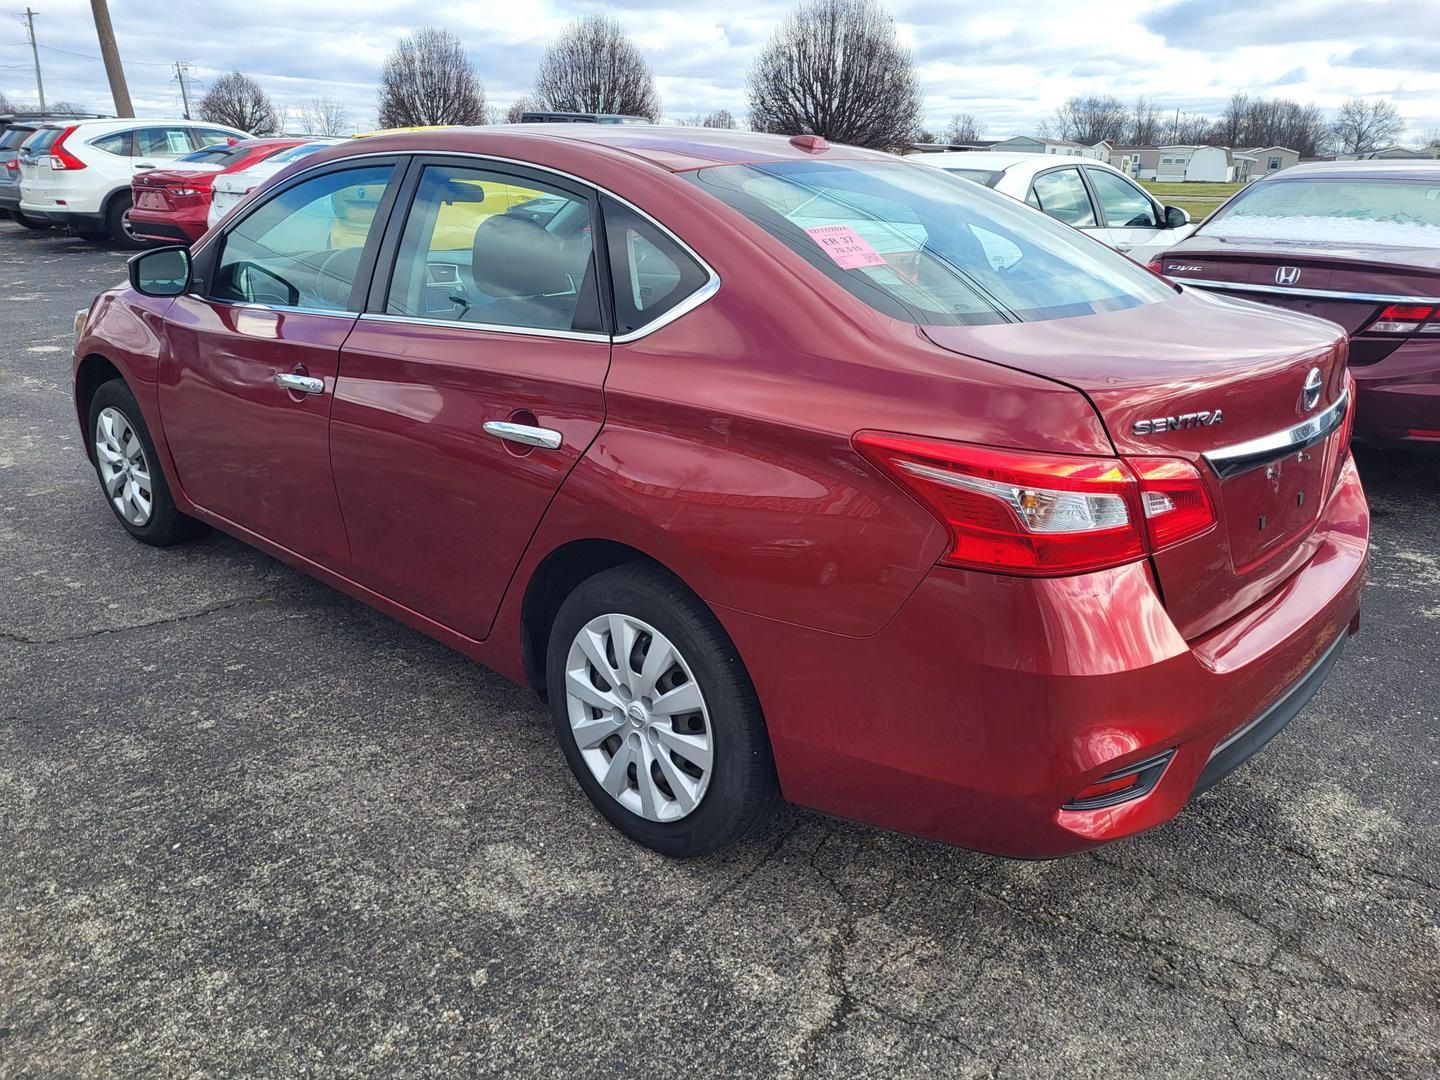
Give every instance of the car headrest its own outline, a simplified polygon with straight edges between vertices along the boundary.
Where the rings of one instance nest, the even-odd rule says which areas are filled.
[[[486,219],[477,229],[473,244],[472,273],[477,287],[495,296],[535,296],[567,292],[570,287],[560,240],[534,221],[518,216],[499,214]]]

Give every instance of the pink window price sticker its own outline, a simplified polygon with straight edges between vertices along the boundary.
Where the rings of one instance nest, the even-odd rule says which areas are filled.
[[[849,269],[885,265],[885,260],[876,250],[850,227],[843,225],[823,225],[804,229],[840,268]]]

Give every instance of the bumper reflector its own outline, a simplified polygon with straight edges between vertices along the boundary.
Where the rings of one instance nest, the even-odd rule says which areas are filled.
[[[1159,781],[1174,754],[1173,749],[1109,774],[1083,788],[1074,798],[1061,808],[1067,810],[1090,810],[1106,808],[1136,799],[1150,792]]]

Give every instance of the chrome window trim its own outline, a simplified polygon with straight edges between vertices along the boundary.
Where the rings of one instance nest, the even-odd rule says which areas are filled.
[[[266,311],[288,314],[299,314],[323,316],[355,320],[358,313],[349,310],[319,309],[266,304],[252,301],[237,301],[208,297],[189,291],[184,297],[206,304],[222,306],[227,308]]]
[[[1172,277],[1168,279],[1176,284],[1197,286],[1206,289],[1253,292],[1305,298],[1346,300],[1381,303],[1399,303],[1440,305],[1440,297],[1411,296],[1272,286],[1238,282],[1226,282],[1184,277]]]
[[[1201,454],[1222,480],[1247,472],[1310,446],[1324,439],[1336,429],[1348,411],[1350,394],[1348,387],[1333,403],[1322,412],[1289,428]]]
[[[596,332],[571,331],[498,324],[463,322],[458,320],[436,319],[414,316],[367,312],[359,315],[361,321],[366,321],[443,327],[526,336],[533,336],[582,341],[609,343],[613,340],[610,335]]]
[[[512,333],[609,341],[615,344],[624,344],[639,340],[660,329],[700,306],[718,292],[722,281],[718,272],[687,243],[652,215],[627,199],[591,181],[559,169],[521,160],[473,151],[428,148],[424,149],[397,149],[345,156],[314,163],[287,178],[286,183],[297,182],[309,171],[345,162],[381,157],[387,158],[424,156],[465,158],[493,162],[546,173],[562,178],[613,199],[646,219],[698,263],[707,275],[707,282],[681,302],[641,327],[622,335],[599,335],[575,331],[559,331],[477,324],[466,324],[453,321],[420,319],[376,313],[348,313],[370,319],[453,326]],[[211,232],[210,236],[220,236],[220,232]]]

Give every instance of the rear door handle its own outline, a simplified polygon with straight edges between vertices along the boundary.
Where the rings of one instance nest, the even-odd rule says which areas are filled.
[[[313,395],[324,394],[325,386],[323,379],[287,372],[278,372],[274,377],[276,384],[282,388],[294,392]]]
[[[558,449],[562,446],[563,438],[560,432],[551,429],[502,421],[488,421],[483,424],[484,431],[503,440],[551,450]]]

